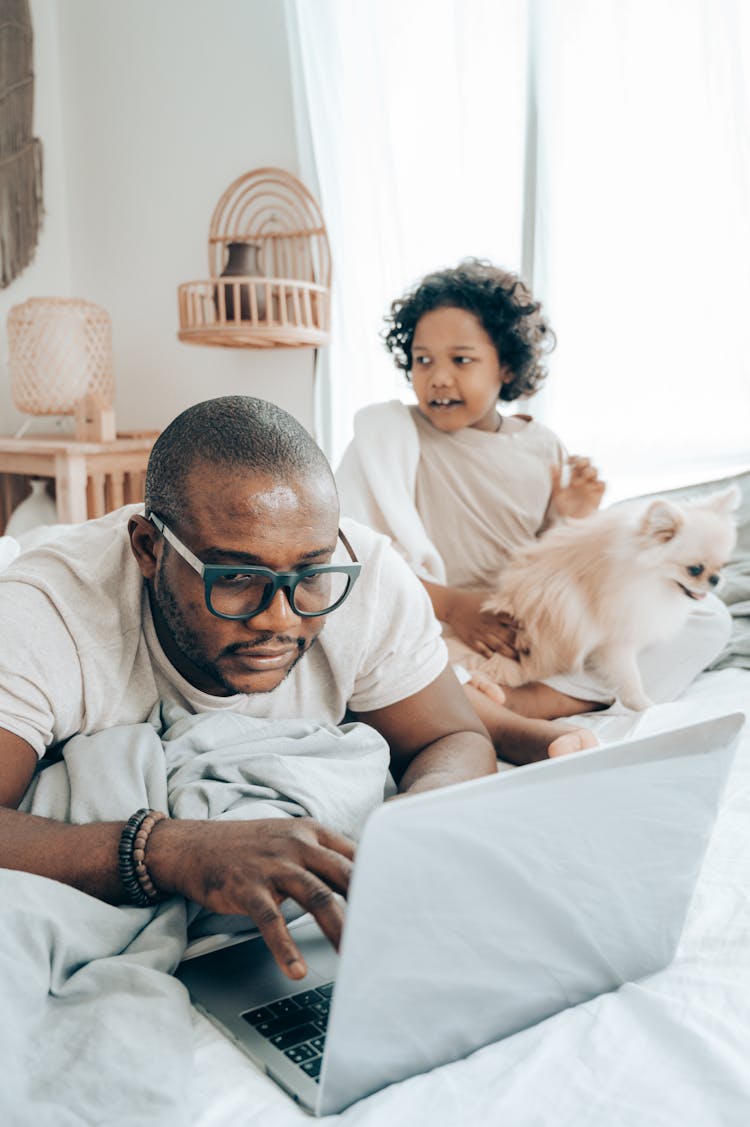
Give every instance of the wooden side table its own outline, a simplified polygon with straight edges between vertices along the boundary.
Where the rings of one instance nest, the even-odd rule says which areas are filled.
[[[18,494],[18,478],[49,478],[55,481],[57,513],[59,523],[78,523],[104,514],[125,504],[142,500],[144,495],[145,472],[150,451],[159,431],[120,434],[113,441],[91,442],[49,435],[16,438],[0,435],[0,534],[4,529],[13,507],[21,498]]]

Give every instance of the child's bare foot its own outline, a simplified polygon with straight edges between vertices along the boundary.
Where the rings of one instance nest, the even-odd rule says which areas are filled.
[[[499,757],[511,763],[519,765],[568,754],[598,746],[598,739],[589,729],[571,726],[559,721],[525,717],[499,703],[485,690],[469,683],[464,685],[464,690],[491,737]]]
[[[556,738],[548,747],[548,757],[553,758],[592,748],[599,746],[599,740],[591,730],[583,727],[569,728],[568,731]]]
[[[475,688],[486,695],[496,703],[502,706],[506,705],[506,694],[503,688],[480,673],[474,672],[468,684]]]

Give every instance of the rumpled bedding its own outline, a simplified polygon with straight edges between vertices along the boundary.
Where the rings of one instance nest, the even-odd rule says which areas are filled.
[[[750,1017],[750,730],[746,728],[675,961],[666,970],[567,1011],[454,1063],[383,1090],[323,1122],[349,1127],[502,1127],[746,1127],[750,1105],[750,1071],[747,1066]],[[175,967],[185,942],[186,907],[175,899],[154,910],[112,908],[64,886],[36,877],[0,870],[0,972],[5,1005],[0,1042],[5,1068],[0,1094],[2,1124],[178,1124],[182,1127],[301,1127],[311,1119],[190,1004],[181,986],[165,972]],[[123,749],[118,733],[105,733],[82,771],[71,740],[65,765],[76,803],[80,774],[84,791],[94,772],[97,782],[93,799],[84,797],[75,809],[122,819],[146,799],[159,806],[159,757]],[[583,719],[607,744],[750,707],[750,672],[729,669],[702,675],[680,699],[631,716],[594,714]],[[111,794],[117,756],[131,775],[120,797]],[[195,764],[195,783],[209,803],[212,783]],[[169,759],[168,741],[157,740],[159,753]],[[353,747],[353,763],[366,762]],[[287,794],[278,801],[298,801],[298,795]]]
[[[65,885],[30,874],[0,869],[0,987],[3,1004],[0,1043],[3,1077],[0,1087],[0,1120],[5,1127],[86,1124],[186,1125],[192,1120],[187,1098],[194,1066],[192,1013],[187,991],[172,975],[186,946],[189,922],[200,930],[207,914],[178,896],[150,909],[111,906]],[[226,712],[189,716],[179,708],[163,706],[145,723],[74,738],[65,745],[62,761],[37,774],[21,808],[30,813],[74,823],[125,819],[143,805],[188,818],[314,817],[355,838],[368,812],[382,801],[389,757],[386,743],[373,729],[357,723],[338,728],[309,721],[260,721]],[[250,923],[241,917],[212,917],[216,931]]]

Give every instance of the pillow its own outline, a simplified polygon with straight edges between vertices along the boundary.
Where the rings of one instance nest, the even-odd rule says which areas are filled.
[[[646,495],[642,499],[658,496],[677,501],[701,497],[714,492],[718,492],[734,484],[740,488],[742,495],[740,505],[735,514],[738,528],[737,544],[732,558],[724,570],[724,582],[717,594],[729,607],[733,620],[732,635],[726,648],[710,668],[715,669],[733,666],[750,669],[750,469],[732,476]]]

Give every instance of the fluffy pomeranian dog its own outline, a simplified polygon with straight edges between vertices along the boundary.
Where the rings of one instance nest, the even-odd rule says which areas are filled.
[[[697,602],[719,586],[721,569],[731,556],[736,540],[736,524],[732,515],[741,500],[740,490],[732,488],[678,504],[659,497],[649,502],[630,502],[552,528],[511,560],[500,577],[498,591],[485,602],[484,609],[511,615],[520,624],[516,640],[519,661],[496,654],[487,660],[473,651],[459,658],[466,667],[478,671],[502,685],[514,686],[585,668],[598,675],[627,708],[640,711],[651,704],[644,691],[636,659],[641,649],[676,634]]]

